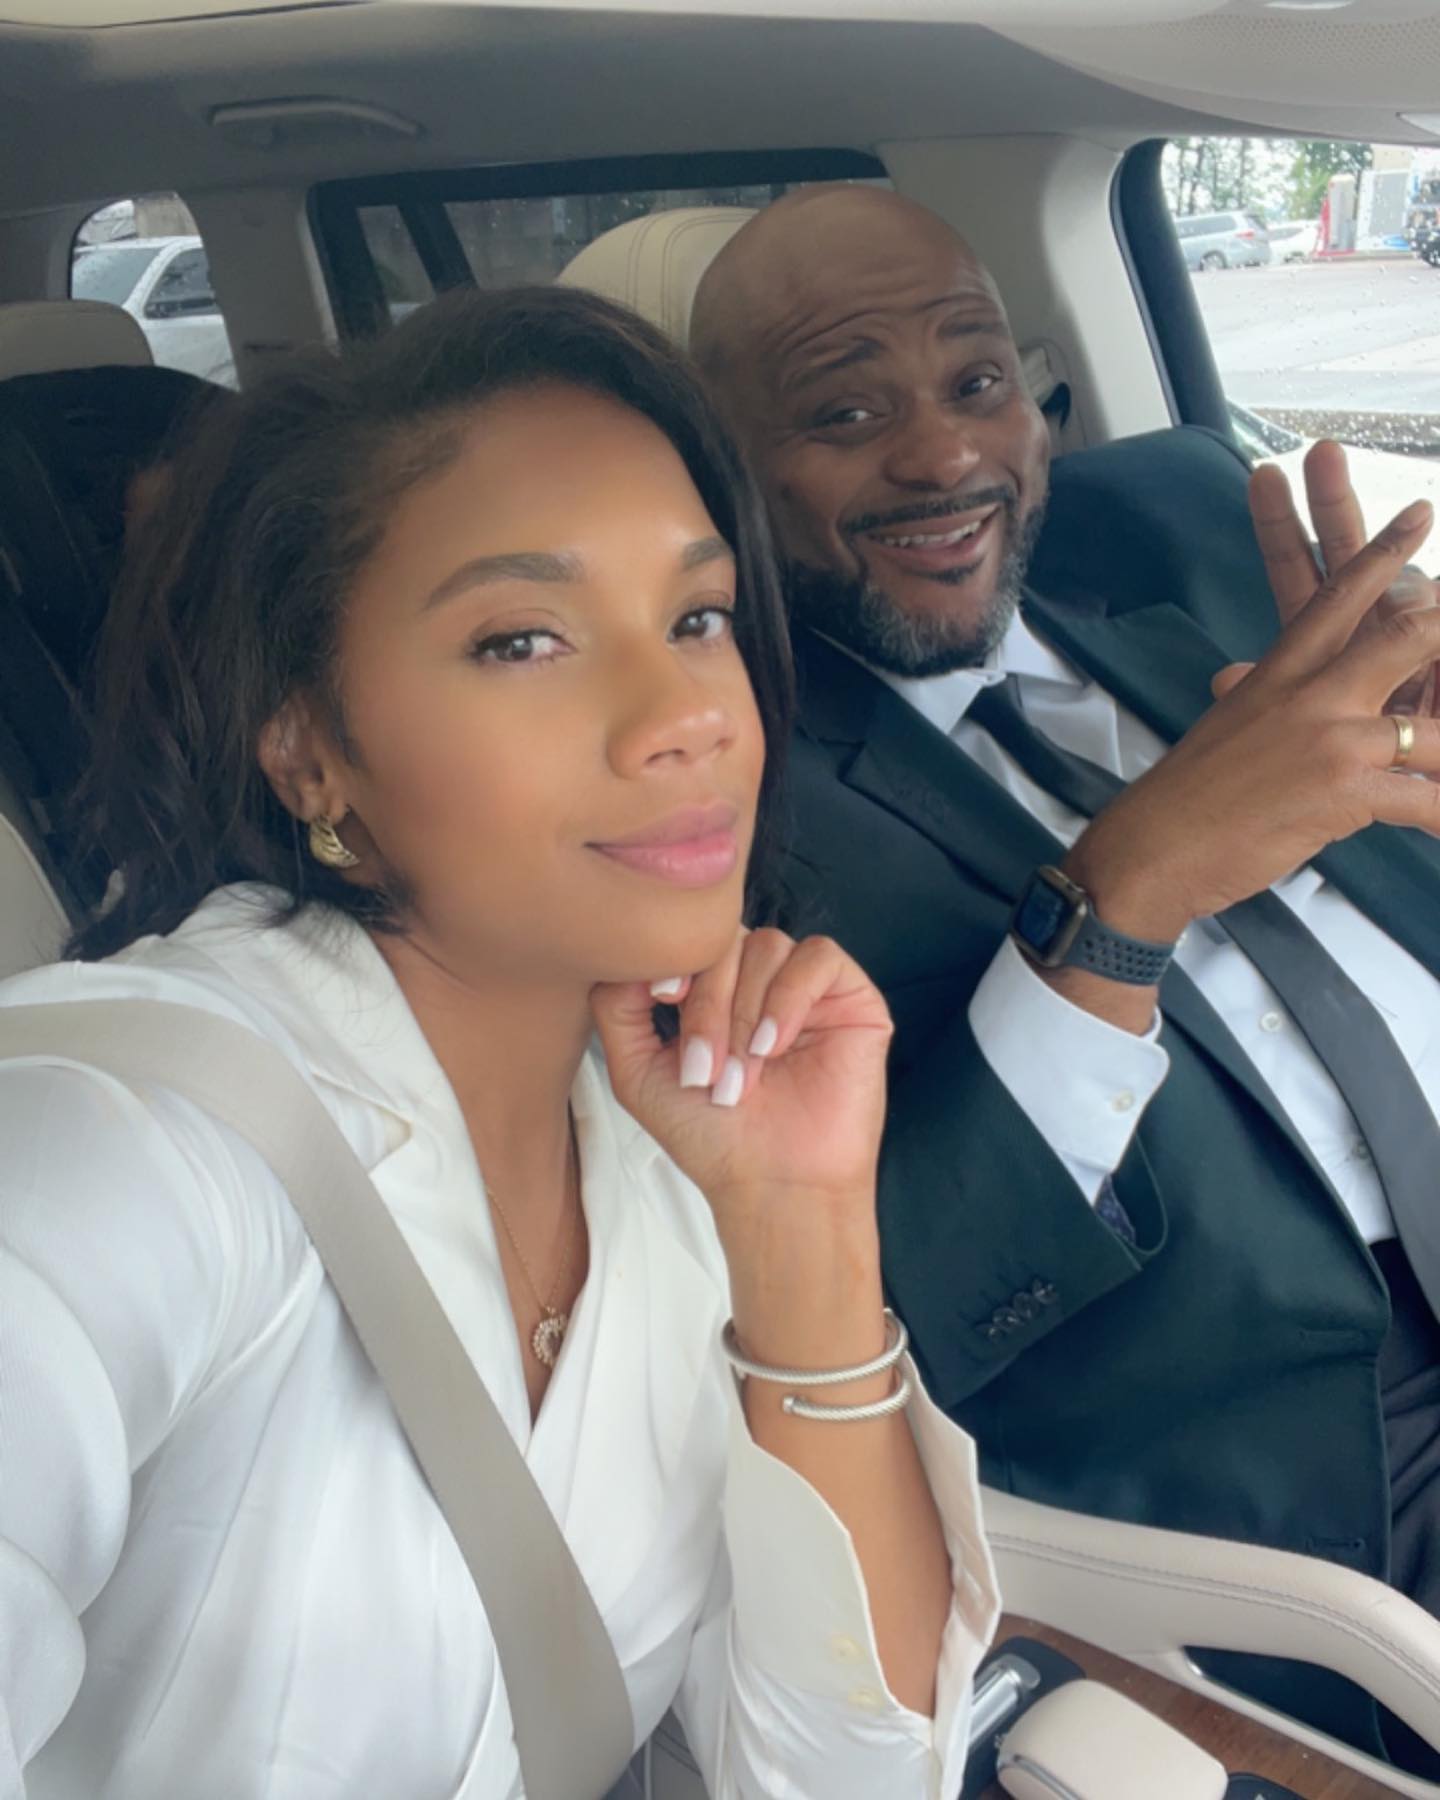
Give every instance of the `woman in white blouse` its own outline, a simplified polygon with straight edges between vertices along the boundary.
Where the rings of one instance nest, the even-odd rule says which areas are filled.
[[[789,1415],[783,1382],[733,1378],[721,1332],[758,1364],[848,1371],[886,1348],[873,1197],[889,1021],[871,984],[832,943],[740,929],[747,862],[762,863],[789,692],[778,594],[755,496],[687,370],[648,327],[586,295],[541,290],[446,300],[352,360],[313,364],[247,395],[190,446],[117,600],[102,658],[98,815],[125,879],[120,900],[78,940],[76,958],[7,983],[0,1004],[168,998],[245,1023],[293,1059],[363,1161],[489,1389],[578,1561],[620,1660],[640,1739],[677,1702],[712,1795],[952,1800],[962,1779],[970,1679],[996,1613],[968,1443],[920,1393],[892,1408],[909,1365],[820,1392],[825,1403],[873,1410],[857,1422]],[[172,1093],[33,1058],[0,1064],[0,1796],[52,1800],[498,1800],[521,1792],[507,1701],[481,1604],[444,1522],[283,1190],[247,1143]],[[657,1031],[656,998],[678,1007],[678,1033]]]

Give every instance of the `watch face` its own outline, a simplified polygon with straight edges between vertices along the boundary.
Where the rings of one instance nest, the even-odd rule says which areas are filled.
[[[1042,878],[1031,881],[1019,904],[1013,920],[1013,928],[1018,936],[1039,955],[1043,956],[1049,951],[1073,912],[1073,903]]]

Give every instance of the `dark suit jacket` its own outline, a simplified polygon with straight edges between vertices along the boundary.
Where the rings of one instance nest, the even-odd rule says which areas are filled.
[[[988,1483],[1071,1508],[1319,1554],[1383,1577],[1388,1569],[1389,1497],[1374,1363],[1390,1315],[1383,1280],[1333,1190],[1247,1058],[1193,985],[1174,972],[1161,990],[1171,1070],[1115,1180],[1137,1234],[1133,1247],[1103,1224],[981,1056],[967,1021],[968,1000],[1003,938],[1009,906],[1030,869],[1061,854],[1053,837],[882,682],[817,637],[800,633],[801,728],[794,753],[791,881],[807,927],[832,932],[879,981],[898,1023],[880,1201],[887,1280],[937,1400],[977,1438]],[[1165,737],[1176,739],[1209,704],[1209,678],[1224,663],[1262,653],[1278,623],[1247,515],[1243,461],[1220,437],[1180,429],[1062,458],[1025,610],[1036,631]],[[1323,874],[1433,971],[1440,972],[1440,849],[1418,834],[1376,827],[1319,858]]]

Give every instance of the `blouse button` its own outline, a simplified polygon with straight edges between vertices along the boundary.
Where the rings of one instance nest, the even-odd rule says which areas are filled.
[[[1268,1011],[1261,1016],[1259,1023],[1262,1030],[1268,1033],[1277,1033],[1282,1029],[1284,1021],[1282,1015],[1276,1011]]]
[[[859,1644],[850,1636],[843,1634],[835,1634],[830,1641],[830,1650],[835,1659],[842,1663],[857,1663],[861,1658],[862,1652]]]
[[[875,1712],[881,1710],[885,1703],[884,1696],[874,1688],[865,1687],[854,1690],[849,1696],[849,1704],[857,1710],[868,1712]]]

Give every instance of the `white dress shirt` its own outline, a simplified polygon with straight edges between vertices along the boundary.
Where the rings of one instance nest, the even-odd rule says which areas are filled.
[[[1007,940],[972,998],[970,1017],[982,1055],[1093,1203],[1118,1165],[1148,1104],[1164,1080],[1169,1060],[1154,1034],[1141,1038],[1097,1019],[1056,994]],[[1028,721],[1054,743],[1129,781],[1149,770],[1169,746],[1102,688],[1037,638],[1019,615],[985,666],[923,681],[886,680],[1068,847],[1089,823],[1034,783],[988,733],[965,716],[978,691],[1014,674]],[[1393,1222],[1363,1136],[1340,1092],[1275,993],[1248,958],[1213,921],[1202,920],[1185,933],[1176,956],[1264,1078],[1369,1243],[1394,1236]],[[1310,866],[1277,883],[1274,890],[1377,1007],[1416,1076],[1430,1106],[1440,1117],[1440,982]]]
[[[507,1703],[484,1613],[456,1547],[284,1192],[246,1143],[170,1093],[131,1090],[92,1070],[27,1060],[0,1068],[0,1797],[59,1800],[514,1800],[521,1792]],[[316,913],[276,929],[257,924],[260,890],[225,889],[167,939],[147,939],[106,964],[57,964],[3,984],[0,1005],[133,996],[193,1004],[253,1026],[300,1066],[375,1180],[518,1443],[592,1590],[622,1666],[641,1740],[675,1700],[716,1800],[805,1795],[837,1800],[954,1800],[965,1756],[971,1679],[998,1612],[968,1439],[918,1394],[909,1415],[944,1524],[955,1578],[933,1722],[898,1704],[882,1676],[863,1579],[849,1534],[812,1487],[751,1441],[718,1337],[728,1311],[726,1269],[707,1203],[613,1099],[597,1052],[586,1058],[573,1093],[592,1261],[550,1388],[532,1427],[519,1346],[483,1188],[458,1103],[383,959],[359,927]]]

